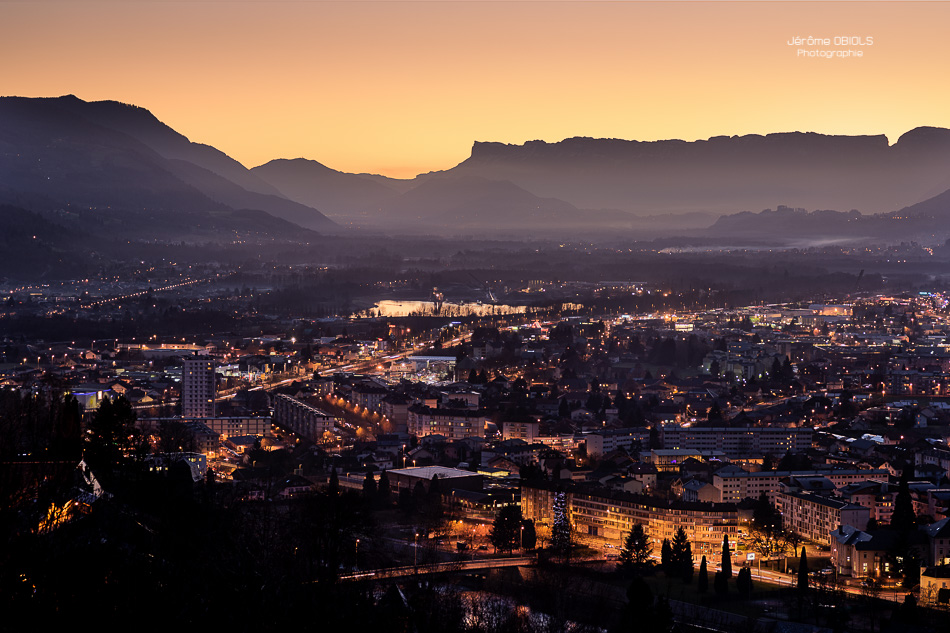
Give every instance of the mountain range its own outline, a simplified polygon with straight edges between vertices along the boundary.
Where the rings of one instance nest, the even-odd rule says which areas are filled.
[[[234,160],[210,146],[193,143],[164,124],[145,109],[109,101],[88,103],[72,96],[48,99],[0,98],[0,201],[30,210],[55,211],[84,225],[100,225],[113,232],[139,237],[177,239],[219,238],[223,235],[285,237],[300,236],[300,227],[319,230],[336,226],[320,212],[285,197]]]
[[[532,141],[517,145],[475,142],[470,157],[453,168],[404,180],[369,174],[344,173],[308,159],[277,159],[250,169],[213,147],[190,141],[142,108],[110,101],[90,102],[69,96],[54,98],[0,97],[0,202],[43,215],[44,220],[92,232],[159,240],[307,239],[311,232],[332,233],[359,227],[378,231],[531,235],[600,233],[635,238],[674,233],[715,237],[864,239],[941,238],[950,217],[950,130],[925,126],[906,132],[892,146],[884,136],[835,136],[798,132],[713,138],[692,142],[677,140],[645,142],[610,139],[573,138],[554,143]]]

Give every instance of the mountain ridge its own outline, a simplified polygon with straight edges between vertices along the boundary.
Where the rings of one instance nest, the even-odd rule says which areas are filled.
[[[259,234],[266,229],[255,214],[239,213],[245,210],[258,210],[275,218],[273,225],[278,234],[288,233],[279,219],[289,220],[310,229],[332,229],[335,225],[318,211],[274,194],[251,192],[214,171],[245,169],[240,164],[214,149],[203,149],[159,121],[147,109],[111,102],[85,102],[73,96],[50,98],[0,97],[0,200],[16,204],[23,202],[48,208],[68,208],[86,214],[110,212],[129,231],[132,222],[122,222],[118,212],[172,214],[177,222],[185,222],[182,233],[202,225],[208,230],[225,230],[229,213],[236,230]],[[168,158],[144,141],[163,146],[166,152],[189,156],[207,164],[211,156],[211,169],[182,158]],[[136,231],[145,236],[150,229],[168,230],[168,226],[145,226]]]

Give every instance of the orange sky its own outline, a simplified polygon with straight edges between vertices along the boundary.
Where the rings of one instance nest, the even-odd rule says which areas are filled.
[[[950,126],[950,2],[586,2],[534,1],[404,2],[244,1],[41,0],[30,2],[0,1],[0,95],[51,96],[72,93],[86,100],[113,99],[140,105],[194,141],[212,144],[250,167],[278,157],[307,157],[344,171],[385,173],[399,178],[453,166],[467,157],[474,140],[511,142],[584,136],[647,140],[800,130],[847,134],[887,134],[892,140],[917,125]],[[864,50],[864,58],[799,58],[788,40],[794,37],[871,36],[873,46],[818,46],[816,50]]]

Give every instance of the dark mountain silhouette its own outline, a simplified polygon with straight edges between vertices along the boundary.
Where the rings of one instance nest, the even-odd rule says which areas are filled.
[[[897,211],[875,214],[862,214],[855,210],[844,212],[829,210],[808,211],[780,206],[775,210],[767,209],[759,213],[744,212],[721,217],[703,233],[711,237],[735,237],[756,238],[770,236],[780,236],[786,239],[820,240],[824,242],[858,240],[918,240],[930,243],[935,239],[942,241],[950,237],[950,189],[928,199]]]
[[[337,228],[318,208],[345,223],[392,229],[477,232],[630,231],[633,235],[694,234],[701,229],[712,237],[738,236],[839,239],[938,236],[950,211],[950,130],[923,126],[909,131],[890,146],[884,136],[833,136],[799,132],[714,138],[692,142],[677,140],[647,142],[573,137],[556,143],[533,141],[518,145],[475,142],[471,156],[456,167],[407,180],[340,172],[308,159],[275,160],[250,170],[213,147],[193,143],[142,108],[109,101],[89,103],[69,96],[49,99],[0,98],[0,201],[42,214],[53,222],[90,226],[119,235],[231,239],[250,237],[303,236],[294,225],[325,231]],[[787,205],[759,213],[777,202]]]
[[[373,219],[377,217],[381,204],[406,190],[405,181],[398,181],[380,176],[368,176],[340,172],[327,167],[316,161],[299,158],[295,159],[277,159],[252,169],[251,174],[268,183],[292,200],[321,210],[329,216],[347,221]]]
[[[776,237],[806,239],[825,238],[832,240],[859,238],[874,238],[877,229],[871,221],[872,216],[865,216],[855,210],[844,212],[829,210],[808,211],[800,208],[794,209],[779,205],[776,210],[766,209],[758,213],[744,212],[720,217],[705,233],[710,236],[726,238],[733,237],[754,238],[772,236]]]
[[[886,215],[891,218],[902,219],[906,218],[910,219],[931,220],[947,222],[950,221],[950,189],[949,189],[933,197],[913,205],[908,206]]]
[[[812,133],[788,133],[715,138],[692,142],[676,140],[648,142],[607,139],[573,138],[556,143],[533,141],[520,145],[476,142],[469,158],[443,174],[508,180],[538,196],[559,198],[580,208],[609,208],[651,215],[675,212],[715,212],[719,214],[761,210],[780,200],[791,207],[850,210],[858,209],[865,213],[885,212],[919,202],[950,188],[950,129],[918,128],[905,134],[891,147],[884,136],[831,136]]]
[[[223,177],[249,192],[280,196],[279,191],[253,174],[240,163],[214,147],[193,142],[156,118],[148,109],[114,101],[85,102],[71,95],[55,99],[59,106],[101,126],[124,133],[141,142],[165,158],[183,160]]]
[[[629,229],[638,234],[682,233],[709,226],[712,234],[754,235],[775,230],[789,236],[812,236],[823,231],[842,236],[874,237],[887,230],[866,217],[922,202],[950,188],[950,130],[922,126],[906,133],[892,146],[884,136],[833,136],[800,132],[715,138],[692,142],[677,140],[644,142],[609,139],[572,138],[556,143],[534,141],[519,145],[475,142],[470,158],[447,171],[423,174],[410,181],[338,172],[312,161],[275,161],[251,170],[291,199],[326,210],[341,221],[391,227],[401,223],[472,230],[490,224],[493,229],[582,227],[591,231]],[[778,202],[789,205],[763,214],[757,212]],[[794,209],[838,209],[808,214]]]
[[[111,102],[89,104],[73,97],[36,99],[0,97],[0,200],[37,211],[67,210],[86,221],[106,223],[115,231],[141,238],[161,234],[163,238],[181,236],[227,239],[243,236],[300,236],[298,229],[280,217],[310,228],[331,228],[335,225],[319,212],[279,196],[249,191],[211,170],[180,158],[168,158],[122,129],[130,130],[168,148],[177,145],[179,155],[198,154],[214,159],[202,161],[224,172],[237,169],[225,155],[191,146],[184,137],[174,140],[175,133],[155,120],[146,110]],[[115,128],[106,124],[114,114]]]

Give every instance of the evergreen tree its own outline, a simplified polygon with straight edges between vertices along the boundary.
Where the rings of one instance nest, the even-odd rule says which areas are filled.
[[[649,562],[652,551],[652,546],[649,542],[642,525],[643,524],[635,523],[625,539],[620,555],[619,567],[625,572],[641,572]]]
[[[703,554],[701,561],[697,583],[697,592],[704,595],[708,590],[708,574],[706,556]]]
[[[916,522],[916,515],[913,508],[913,503],[909,488],[909,468],[905,468],[902,472],[890,524],[893,529],[903,532],[908,532],[914,529]]]
[[[661,567],[665,575],[670,576],[674,575],[674,567],[672,549],[669,539],[663,539],[661,546]]]
[[[333,467],[330,474],[327,491],[329,495],[334,496],[338,495],[340,491],[339,481],[335,467]]]
[[[552,529],[551,546],[555,551],[562,552],[566,552],[570,549],[571,543],[571,528],[569,520],[567,516],[567,507],[566,494],[563,492],[557,492],[554,499],[553,510],[554,515]]]
[[[782,364],[779,360],[778,356],[774,357],[769,377],[774,381],[779,381],[782,377]]]
[[[421,511],[423,524],[426,535],[439,530],[443,526],[444,512],[442,501],[442,488],[441,481],[436,473],[432,478],[429,483],[428,489],[424,491],[421,501],[421,506],[417,506],[417,511]]]
[[[725,581],[731,580],[732,576],[731,559],[728,536],[724,535],[722,550],[722,555],[721,568]]]
[[[374,501],[377,495],[377,485],[376,480],[372,472],[367,472],[362,487],[364,499],[371,502]]]
[[[673,574],[681,577],[687,582],[691,581],[693,573],[693,563],[691,550],[691,546],[684,528],[681,527],[677,529],[671,544],[670,559],[670,563]]]
[[[532,519],[525,519],[522,524],[522,533],[521,537],[522,543],[522,547],[527,550],[531,550],[535,548],[537,544],[537,536],[535,524]]]
[[[797,588],[800,593],[803,594],[808,590],[808,580],[809,572],[807,564],[806,548],[803,546],[801,549],[801,554],[797,579]]]
[[[921,563],[917,548],[909,547],[902,561],[902,567],[901,571],[903,576],[902,581],[902,586],[906,589],[912,589],[920,584],[920,567]]]
[[[789,357],[786,356],[783,362],[782,367],[782,377],[787,380],[790,380],[794,378],[794,370],[791,364]]]
[[[780,526],[781,518],[770,502],[767,494],[763,491],[754,503],[753,508],[752,524],[755,529],[764,532],[769,533],[773,531],[778,523]]]
[[[382,469],[377,486],[377,495],[380,505],[385,507],[389,505],[391,498],[391,487],[387,471]]]
[[[412,507],[415,512],[420,513],[424,513],[426,506],[427,494],[425,484],[421,481],[418,480],[412,491]]]
[[[496,550],[509,552],[520,546],[519,539],[521,535],[522,517],[520,506],[516,505],[505,505],[497,514],[489,533],[489,539]]]
[[[736,582],[738,592],[743,598],[748,598],[752,591],[752,579],[750,567],[742,567],[737,575]]]
[[[412,492],[407,488],[400,488],[397,499],[397,505],[399,509],[407,513],[412,513],[414,505]]]

